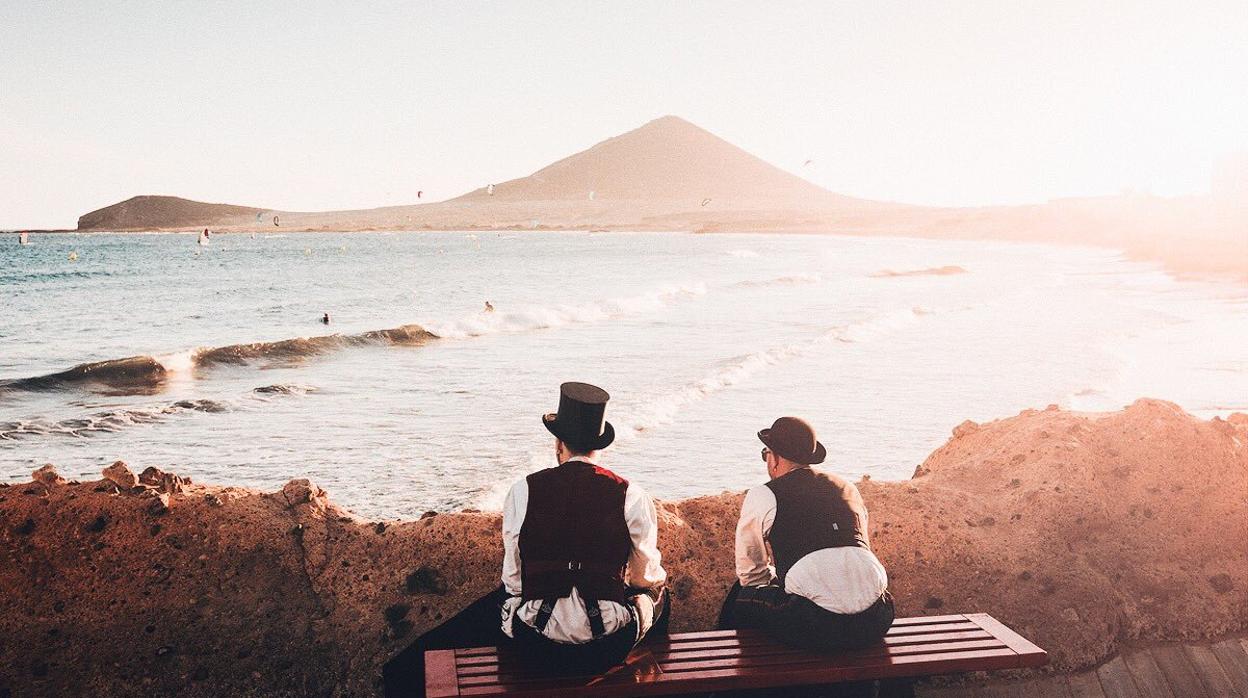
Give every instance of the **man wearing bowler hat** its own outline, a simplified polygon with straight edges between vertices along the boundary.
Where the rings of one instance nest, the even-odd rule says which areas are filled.
[[[761,628],[787,644],[827,651],[859,647],[874,643],[884,635],[894,619],[893,600],[887,589],[887,573],[869,546],[867,509],[856,487],[844,478],[810,468],[824,461],[827,452],[806,420],[783,416],[757,434],[764,446],[761,454],[771,481],[746,491],[736,533],[735,549],[737,580],[722,608],[719,624],[723,628]]]
[[[644,490],[596,463],[600,452],[612,443],[615,431],[604,415],[609,393],[593,385],[572,382],[561,385],[558,412],[542,415],[543,426],[553,435],[557,466],[533,473],[513,485],[504,503],[502,586],[427,633],[386,664],[382,673],[387,697],[423,695],[424,670],[423,657],[426,650],[499,645],[511,645],[533,663],[557,672],[600,672],[619,662],[645,637],[666,634],[669,602],[664,586],[666,578],[657,547],[657,517],[655,505]]]
[[[508,596],[502,607],[502,630],[507,635],[549,656],[554,663],[601,670],[622,660],[648,633],[665,632],[668,600],[663,590],[666,577],[657,547],[657,518],[655,505],[645,491],[598,464],[598,454],[614,441],[614,427],[604,419],[609,395],[604,389],[584,383],[562,383],[558,411],[542,416],[543,425],[554,437],[554,453],[558,466],[534,473],[513,484],[504,504],[503,529],[504,554],[502,580]]]

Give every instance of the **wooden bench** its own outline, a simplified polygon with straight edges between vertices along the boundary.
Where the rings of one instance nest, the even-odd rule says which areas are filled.
[[[968,614],[897,619],[881,643],[861,650],[822,655],[786,647],[755,631],[716,631],[677,634],[636,648],[622,665],[598,676],[551,676],[525,664],[509,652],[493,647],[430,651],[425,654],[427,698],[470,696],[591,696],[614,697],[664,695],[926,676],[962,672],[1036,667],[1047,663],[1047,653],[987,614]]]

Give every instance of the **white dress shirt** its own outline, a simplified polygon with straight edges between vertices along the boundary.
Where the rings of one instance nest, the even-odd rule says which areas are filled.
[[[887,576],[884,567],[869,549],[856,546],[820,549],[804,556],[791,567],[786,576],[784,586],[787,593],[803,596],[829,611],[842,614],[851,614],[863,611],[877,601],[887,588]],[[747,490],[737,528],[735,551],[737,576],[742,586],[758,586],[771,583],[775,575],[773,560],[767,541],[775,518],[777,502],[772,490],[764,484]]]
[[[502,631],[512,637],[512,619],[515,614],[533,628],[542,600],[525,601],[521,598],[522,582],[519,536],[527,511],[529,492],[527,478],[522,478],[513,485],[504,503],[502,532],[504,547],[502,581],[510,597],[504,603],[502,614]],[[625,581],[629,586],[650,589],[663,584],[666,578],[657,544],[658,525],[655,505],[647,493],[637,485],[629,483],[625,494],[624,513],[632,542],[632,550],[627,564]],[[582,644],[593,640],[593,633],[579,591],[574,587],[570,596],[556,601],[551,617],[542,634],[550,640],[563,643]],[[633,618],[629,607],[612,601],[598,600],[605,633],[611,634],[628,624]],[[592,462],[589,458],[577,457],[569,460]]]

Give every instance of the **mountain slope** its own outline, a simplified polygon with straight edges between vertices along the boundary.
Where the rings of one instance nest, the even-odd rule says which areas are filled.
[[[679,208],[700,208],[707,198],[719,208],[745,208],[790,207],[796,205],[821,207],[855,201],[832,193],[772,165],[676,116],[665,116],[549,165],[529,176],[497,184],[492,195],[483,187],[454,201],[479,201],[491,198],[501,201],[590,201],[613,201],[667,202]]]
[[[374,227],[486,227],[546,220],[553,227],[638,225],[663,219],[681,227],[696,227],[696,220],[716,211],[721,221],[732,220],[731,212],[770,211],[821,211],[862,208],[874,203],[837,195],[778,168],[676,116],[665,116],[544,167],[531,175],[497,184],[492,193],[485,187],[445,202],[362,210],[301,213],[197,202],[168,196],[140,196],[81,216],[79,230],[121,230],[200,227],[268,227],[268,215],[258,222],[256,214],[279,214],[285,227],[310,228],[368,229]]]

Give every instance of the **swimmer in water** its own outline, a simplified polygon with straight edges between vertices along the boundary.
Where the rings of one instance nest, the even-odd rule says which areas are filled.
[[[487,300],[485,304],[484,312],[491,313],[495,310],[492,304]]]
[[[330,317],[328,313],[324,313],[321,322],[326,325],[330,324]]]

